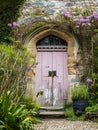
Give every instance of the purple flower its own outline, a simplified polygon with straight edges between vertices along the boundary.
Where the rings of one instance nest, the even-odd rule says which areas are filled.
[[[79,18],[75,18],[74,21],[75,22],[80,22],[80,19]]]
[[[94,16],[95,19],[98,19],[98,16]]]
[[[12,24],[10,23],[7,24],[9,25],[7,26],[12,27]]]
[[[86,24],[87,23],[82,23],[82,26],[85,26]]]
[[[93,18],[91,17],[94,15],[89,15],[91,16],[86,16],[87,19]]]
[[[84,22],[84,19],[82,18],[80,18],[80,22]]]
[[[94,11],[93,13],[93,17],[96,19],[98,19],[98,13]]]
[[[71,16],[71,14],[67,11],[65,11],[64,14],[65,17],[70,18]]]
[[[86,23],[90,22],[90,20],[88,17],[86,20],[85,18],[85,22],[88,22]]]
[[[94,11],[93,13],[93,17],[94,16],[98,15],[97,12]]]
[[[86,81],[88,83],[92,83],[93,81],[93,80],[88,78]]]
[[[80,18],[80,22],[85,23],[91,21],[88,19],[84,18]]]
[[[17,27],[19,25],[15,22],[11,23],[13,24],[13,27]]]
[[[8,26],[11,27],[17,27],[19,25],[15,22],[11,23],[8,23]]]
[[[89,27],[90,25],[91,27],[91,23],[87,23]]]

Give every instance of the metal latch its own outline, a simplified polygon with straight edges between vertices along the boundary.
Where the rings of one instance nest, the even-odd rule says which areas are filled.
[[[56,71],[48,71],[48,77],[52,77],[56,76]]]

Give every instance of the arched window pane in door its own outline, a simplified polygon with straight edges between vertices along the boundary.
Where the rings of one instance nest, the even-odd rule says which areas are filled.
[[[62,39],[58,37],[53,35],[48,35],[50,36],[47,36],[37,42],[36,46],[67,46],[67,42]]]

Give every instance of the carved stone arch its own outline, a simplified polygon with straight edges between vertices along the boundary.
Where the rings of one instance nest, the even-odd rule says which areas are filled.
[[[68,68],[69,75],[70,73],[72,74],[71,70],[73,65],[76,61],[78,48],[79,47],[77,41],[75,39],[70,33],[66,32],[63,31],[55,28],[56,29],[52,28],[53,29],[49,28],[51,29],[46,29],[42,31],[42,30],[39,29],[38,33],[32,33],[28,36],[27,37],[25,41],[27,45],[30,52],[30,53],[33,57],[36,56],[36,45],[37,41],[38,41],[43,38],[49,35],[54,35],[58,37],[59,37],[67,42],[68,48],[67,53],[68,51],[68,64],[69,70]],[[73,73],[74,75],[74,72]]]
[[[34,30],[36,31],[31,32],[25,39],[25,43],[27,44],[28,48],[29,51],[32,57],[36,57],[36,43],[43,38],[49,35],[54,35],[66,41],[67,43],[68,61],[67,59],[68,67],[68,81],[69,85],[67,86],[71,86],[71,82],[74,77],[75,80],[76,76],[76,72],[75,65],[77,56],[78,48],[79,48],[78,44],[73,35],[63,29],[61,29],[54,27],[45,28],[43,27],[44,28],[39,29],[41,28]],[[35,81],[34,80],[34,73],[30,73],[29,75],[28,73],[28,77],[32,79],[33,83],[33,85]],[[29,88],[30,84],[28,81],[28,86]],[[34,85],[33,86],[34,89]]]

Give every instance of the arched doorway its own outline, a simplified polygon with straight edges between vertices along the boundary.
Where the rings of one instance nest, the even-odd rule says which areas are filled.
[[[70,101],[71,99],[70,93],[71,87],[75,82],[76,78],[77,80],[76,67],[75,65],[77,60],[78,49],[79,47],[77,42],[74,36],[67,31],[66,32],[66,28],[59,28],[58,26],[56,27],[52,25],[52,27],[50,27],[50,26],[46,28],[46,26],[40,27],[36,29],[31,31],[32,32],[28,34],[25,38],[25,45],[26,43],[28,47],[28,51],[29,51],[32,58],[36,58],[36,60],[38,56],[37,53],[38,55],[37,43],[42,39],[50,35],[53,35],[60,38],[66,42],[67,42],[67,49],[65,53],[67,54],[65,54],[67,58],[64,59],[66,59],[64,64],[66,65],[67,63],[67,66],[63,66],[66,68],[67,67],[66,71],[68,68],[68,74],[64,75],[68,78],[67,82],[68,80],[68,86],[67,84],[64,88],[64,92],[65,94],[64,99],[66,99]],[[28,95],[32,95],[33,99],[40,101],[41,98],[44,99],[40,96],[36,98],[36,94],[38,93],[35,93],[43,90],[37,87],[37,82],[36,78],[38,71],[35,71],[39,64],[36,66],[35,64],[34,69],[32,66],[32,70],[28,72],[26,76],[27,76],[27,90],[26,90]],[[31,66],[32,64],[32,60],[34,59],[32,59],[29,64]],[[47,104],[45,105],[44,103],[44,106],[47,106]],[[51,105],[50,103],[48,106]],[[46,92],[43,93],[46,94]],[[59,59],[61,59],[60,57]],[[60,104],[59,106],[61,106]],[[45,52],[45,49],[44,50]],[[37,60],[36,61],[37,63]],[[37,91],[36,90],[37,88]]]
[[[67,60],[67,42],[60,38],[56,36],[52,35],[49,35],[39,40],[36,44],[37,53],[36,57],[38,65],[37,64],[36,73],[36,86],[37,92],[42,91],[43,91],[43,95],[38,97],[38,101],[41,105],[42,106],[62,106],[65,98],[67,95],[68,81],[68,77]]]

